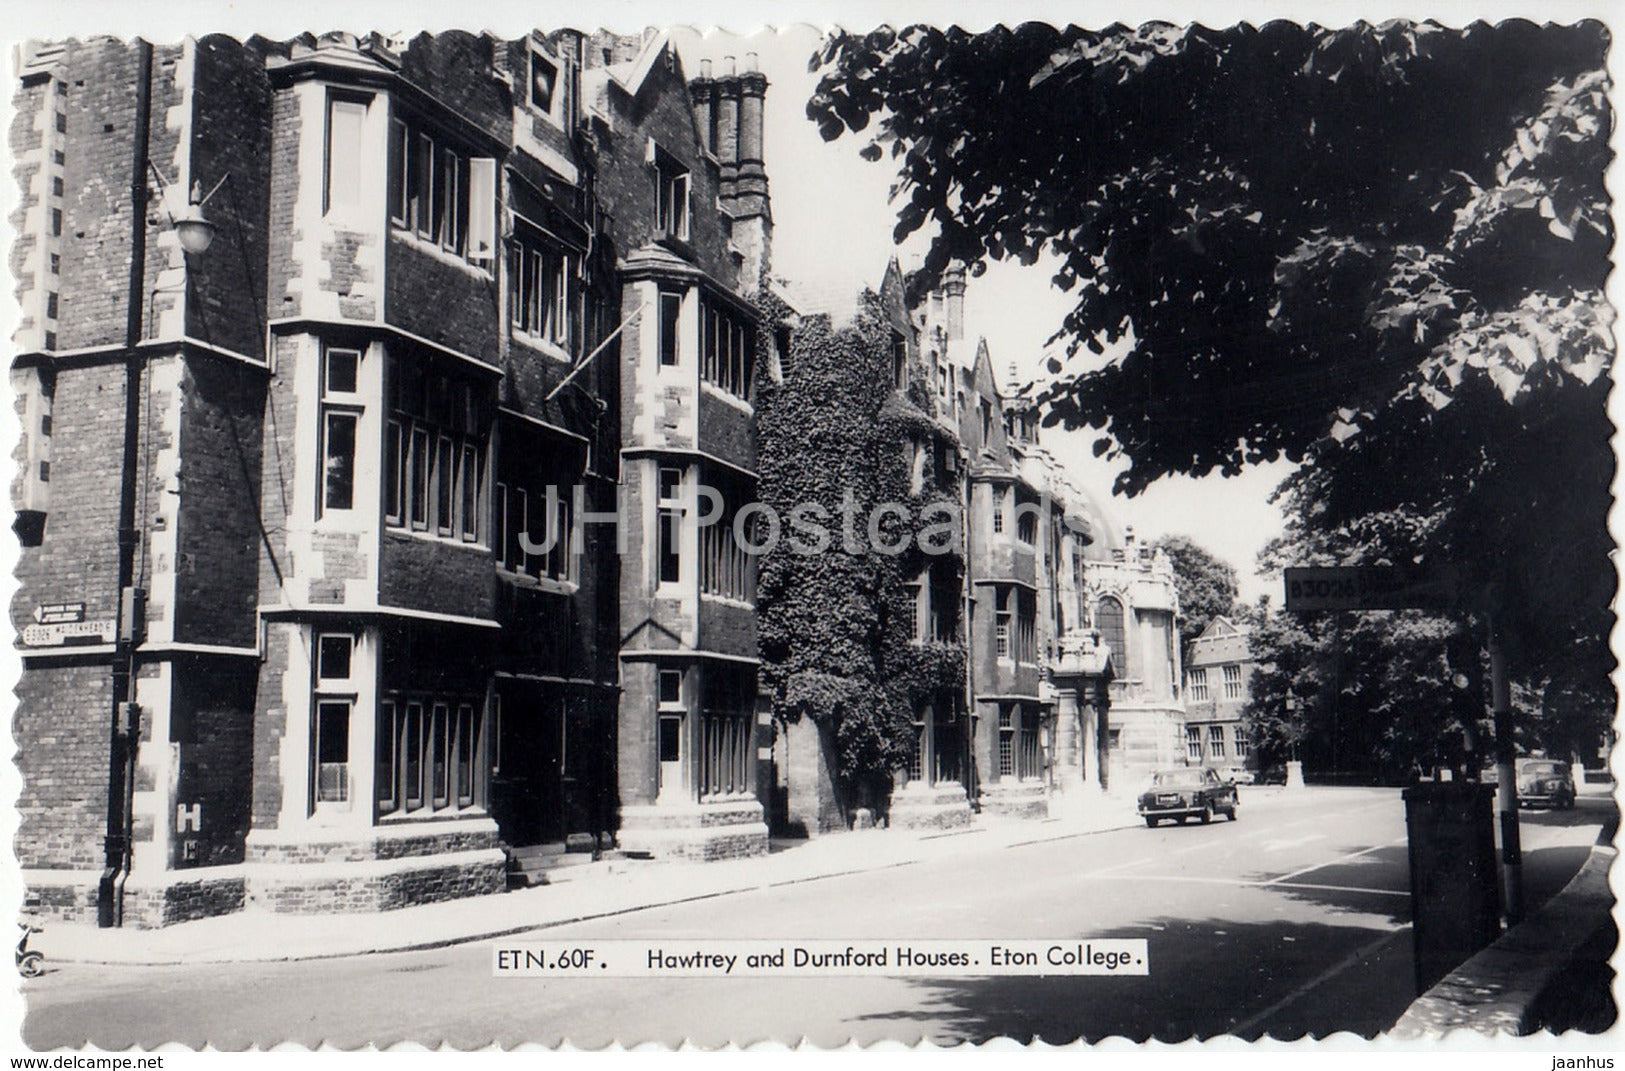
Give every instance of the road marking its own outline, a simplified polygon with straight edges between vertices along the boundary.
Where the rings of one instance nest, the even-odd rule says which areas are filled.
[[[1265,852],[1278,852],[1289,848],[1298,847],[1328,838],[1326,833],[1314,833],[1298,838],[1266,841],[1262,847]]]
[[[1313,864],[1269,880],[1262,884],[1268,885],[1284,883],[1294,878],[1313,871],[1340,864],[1383,849],[1408,842],[1405,836],[1387,843],[1373,846],[1324,862]]]
[[[1085,875],[1086,879],[1133,882],[1196,883],[1249,888],[1298,889],[1377,895],[1410,898],[1409,890],[1398,890],[1311,883],[1282,883],[1271,881],[1253,881],[1236,878],[1207,877],[1169,875],[1097,875]]]
[[[1279,1000],[1247,1020],[1232,1027],[1229,1033],[1234,1036],[1245,1035],[1263,1022],[1297,1001],[1314,989],[1366,959],[1408,931],[1411,927],[1407,926],[1382,937],[1360,948],[1344,959],[1295,989]]]

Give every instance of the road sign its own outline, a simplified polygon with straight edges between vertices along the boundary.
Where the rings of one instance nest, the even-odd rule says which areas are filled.
[[[1291,567],[1284,570],[1286,595],[1285,608],[1290,611],[1386,610],[1408,609],[1449,609],[1456,602],[1456,573],[1449,567],[1436,567],[1424,570],[1395,566],[1347,566],[1343,567]]]
[[[36,606],[33,612],[34,622],[44,625],[51,625],[80,622],[84,620],[85,606],[84,602],[62,602],[60,603],[43,603]]]
[[[23,645],[29,647],[49,647],[88,643],[113,643],[116,632],[116,623],[113,619],[30,625],[21,630],[20,638]]]

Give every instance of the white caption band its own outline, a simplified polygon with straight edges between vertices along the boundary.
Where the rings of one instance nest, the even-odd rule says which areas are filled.
[[[660,939],[498,942],[492,947],[494,977],[617,977],[907,976],[922,977],[1018,976],[1144,976],[1149,974],[1146,939],[1063,938],[1059,939],[851,940],[708,940]]]

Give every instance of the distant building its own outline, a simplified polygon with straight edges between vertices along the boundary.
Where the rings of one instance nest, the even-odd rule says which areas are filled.
[[[1254,665],[1249,643],[1250,628],[1222,616],[1214,618],[1194,642],[1185,670],[1185,714],[1184,741],[1185,757],[1190,763],[1223,766],[1252,767],[1251,743],[1240,715],[1248,697]]]

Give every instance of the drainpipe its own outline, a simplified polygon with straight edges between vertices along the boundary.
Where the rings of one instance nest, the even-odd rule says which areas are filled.
[[[140,437],[141,342],[146,245],[147,163],[149,154],[152,45],[138,38],[135,110],[130,179],[131,241],[125,348],[125,397],[117,537],[118,559],[118,597],[115,622],[115,650],[113,655],[107,820],[104,869],[98,884],[97,917],[99,927],[123,925],[123,893],[132,860],[134,776],[140,717],[134,701],[134,650],[138,639],[141,595],[134,587],[137,538],[136,507]]]

